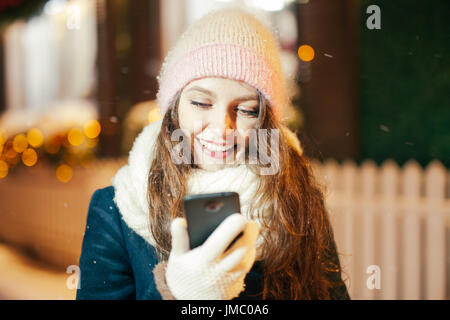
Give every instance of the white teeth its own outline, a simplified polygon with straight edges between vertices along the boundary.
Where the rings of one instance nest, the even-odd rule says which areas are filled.
[[[229,147],[230,146],[221,146],[214,144],[210,143],[200,140],[199,140],[201,144],[207,148],[208,149],[215,152],[223,152],[227,151],[232,148],[233,148],[233,146]]]

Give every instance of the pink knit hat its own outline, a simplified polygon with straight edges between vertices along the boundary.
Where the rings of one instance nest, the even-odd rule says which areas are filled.
[[[210,13],[195,22],[186,30],[173,48],[168,53],[163,63],[160,74],[157,78],[159,82],[159,90],[157,94],[157,101],[163,115],[167,112],[176,94],[193,80],[208,77],[219,77],[242,81],[259,90],[268,101],[276,117],[280,118],[283,110],[288,102],[287,90],[279,56],[279,45],[267,27],[251,14],[236,8],[228,8]]]

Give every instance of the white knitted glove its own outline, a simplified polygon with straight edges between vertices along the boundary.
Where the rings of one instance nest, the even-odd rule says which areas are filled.
[[[172,250],[169,257],[166,270],[166,279],[167,285],[174,297],[181,300],[229,300],[238,296],[244,289],[244,279],[254,263],[256,253],[255,244],[259,231],[259,227],[255,222],[246,220],[242,214],[233,214],[226,218],[208,238],[202,245],[190,251],[189,238],[185,219],[179,218],[174,219],[171,225],[172,241]],[[243,230],[243,235],[224,254],[224,251],[232,241]]]

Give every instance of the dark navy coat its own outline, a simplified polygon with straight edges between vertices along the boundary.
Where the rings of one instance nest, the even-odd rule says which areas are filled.
[[[90,202],[79,264],[80,270],[80,282],[75,299],[162,299],[156,287],[152,270],[158,262],[155,248],[133,230],[129,228],[123,220],[114,200],[114,188],[110,186],[95,191]],[[263,282],[262,271],[259,261],[255,263],[245,279],[246,288],[237,299],[261,299],[262,286]],[[340,278],[340,273],[332,273],[342,284],[332,291],[332,298],[337,299],[349,299],[346,287]]]

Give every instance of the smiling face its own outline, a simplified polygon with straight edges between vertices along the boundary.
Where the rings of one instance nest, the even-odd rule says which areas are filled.
[[[219,170],[225,167],[239,163],[245,154],[249,138],[249,129],[256,129],[260,123],[260,110],[258,93],[256,89],[242,82],[223,78],[205,78],[193,81],[186,86],[181,93],[178,108],[178,116],[180,128],[193,140],[194,156],[199,167],[209,171]]]

